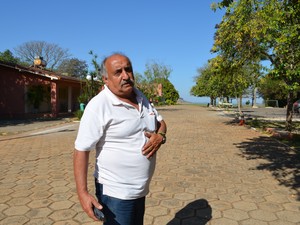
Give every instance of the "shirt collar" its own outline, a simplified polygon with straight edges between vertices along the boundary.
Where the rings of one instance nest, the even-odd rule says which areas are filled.
[[[129,105],[119,99],[115,94],[111,92],[109,88],[105,85],[104,84],[104,89],[105,93],[109,96],[111,100],[113,105],[123,105],[127,107]],[[142,93],[135,87],[133,87],[133,90],[136,95],[136,98],[139,105],[142,103],[143,99]]]

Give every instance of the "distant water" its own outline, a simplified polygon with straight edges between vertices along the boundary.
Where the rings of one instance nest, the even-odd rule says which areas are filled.
[[[184,102],[192,103],[197,104],[205,104],[210,103],[210,98],[208,97],[193,97],[191,98],[183,99]],[[264,103],[263,99],[262,98],[258,98],[257,97],[256,102],[259,105],[263,105]],[[251,104],[252,100],[252,99],[247,98],[243,98],[242,103],[243,101],[243,105],[245,105],[248,100],[249,100]],[[231,103],[234,105],[237,105],[237,103],[236,99],[231,99]]]

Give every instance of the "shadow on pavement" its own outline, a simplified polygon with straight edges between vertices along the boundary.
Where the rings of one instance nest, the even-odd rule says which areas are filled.
[[[208,223],[208,222],[212,217],[212,209],[207,200],[205,199],[199,199],[192,202],[187,205],[182,209],[176,213],[174,219],[167,223],[167,225],[179,225],[177,224],[184,225],[204,225]]]
[[[156,107],[157,111],[161,112],[162,111],[182,111],[182,109],[170,108],[157,108]]]
[[[46,135],[55,133],[68,132],[73,132],[77,130],[74,129],[62,129],[64,130],[60,130],[51,132],[40,133],[34,134],[22,135],[14,137],[7,136],[3,136],[1,137],[0,135],[0,142],[3,141],[5,141],[17,139],[27,138],[31,137],[38,136]]]
[[[299,191],[300,185],[300,154],[297,150],[291,149],[291,148],[280,143],[271,138],[267,137],[259,137],[240,143],[234,143],[241,151],[241,156],[246,158],[248,160],[264,159],[265,162],[252,169],[262,170],[266,170],[270,171],[275,178],[280,182],[280,184],[295,190],[297,195],[297,199],[300,200],[300,195]]]
[[[0,120],[0,127],[12,126],[23,125],[27,125],[39,122],[51,122],[62,121],[69,118],[70,117],[61,117],[57,118],[43,118],[31,119],[9,120]]]

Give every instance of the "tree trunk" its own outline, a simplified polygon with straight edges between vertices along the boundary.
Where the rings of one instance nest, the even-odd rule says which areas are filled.
[[[242,100],[243,98],[241,94],[239,98],[240,104],[241,109],[243,106]]]
[[[211,96],[210,99],[210,105],[213,106],[214,106],[214,97]]]
[[[236,95],[236,99],[239,113],[241,114],[242,113],[241,108],[240,98],[237,96]]]
[[[292,112],[293,106],[293,92],[291,91],[289,91],[287,99],[287,105],[286,118],[285,129],[288,131],[292,131],[293,127],[292,126],[292,122],[293,110]]]
[[[253,91],[252,102],[252,108],[258,108],[256,104],[256,97],[257,91],[257,87],[254,87]]]

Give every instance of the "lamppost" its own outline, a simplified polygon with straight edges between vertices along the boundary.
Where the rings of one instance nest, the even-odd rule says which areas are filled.
[[[95,84],[94,86],[94,81],[98,81],[98,77],[96,76],[92,73],[91,73],[87,75],[86,78],[87,80],[91,82],[91,84],[89,86],[89,100],[95,95],[94,91],[95,87],[94,89]]]

